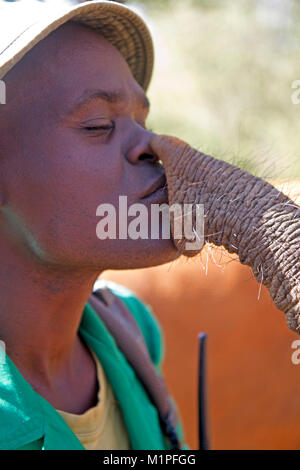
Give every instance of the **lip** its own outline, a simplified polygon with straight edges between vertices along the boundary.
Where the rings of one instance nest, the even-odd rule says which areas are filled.
[[[148,204],[148,203],[153,204],[159,204],[168,203],[168,191],[166,186],[163,186],[150,194],[146,197],[142,198],[143,203]]]
[[[167,182],[165,174],[163,174],[158,178],[149,186],[147,190],[141,198],[142,199],[144,199],[151,195],[157,191],[161,189],[166,189],[167,187]]]

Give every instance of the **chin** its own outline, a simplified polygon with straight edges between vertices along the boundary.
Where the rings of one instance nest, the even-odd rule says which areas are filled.
[[[141,261],[144,266],[143,267],[157,266],[163,264],[170,262],[176,259],[180,256],[180,252],[178,251],[176,247],[171,240],[161,240],[156,243],[152,240],[152,247],[143,254],[141,258]]]
[[[161,265],[177,259],[181,254],[177,249],[172,240],[169,239],[165,240],[161,239],[157,240],[126,240],[123,246],[123,249],[119,251],[118,256],[115,250],[116,259],[105,269],[138,269]]]

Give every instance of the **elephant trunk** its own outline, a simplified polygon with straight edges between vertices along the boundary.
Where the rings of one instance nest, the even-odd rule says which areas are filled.
[[[258,282],[262,283],[268,288],[271,297],[278,309],[285,313],[288,327],[300,334],[300,270],[299,266],[300,250],[300,208],[289,198],[270,184],[232,165],[197,151],[181,140],[173,137],[155,135],[152,140],[152,149],[163,163],[167,176],[169,204],[179,203],[204,204],[204,240],[218,246],[224,246],[230,253],[236,253],[242,263],[250,266]],[[182,247],[182,242],[174,240],[178,247]],[[187,257],[192,253],[183,252]]]

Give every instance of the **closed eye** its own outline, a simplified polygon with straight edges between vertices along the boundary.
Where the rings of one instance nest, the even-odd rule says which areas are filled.
[[[114,128],[114,125],[106,125],[104,126],[88,126],[84,127],[84,129],[89,131],[90,130],[109,130]]]
[[[100,137],[107,138],[105,137],[110,137],[115,128],[115,124],[113,121],[112,123],[100,125],[100,123],[94,123],[96,124],[88,123],[91,125],[85,125],[81,130],[86,136],[94,138]]]

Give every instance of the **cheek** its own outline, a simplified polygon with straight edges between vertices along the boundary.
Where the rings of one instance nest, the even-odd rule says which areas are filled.
[[[97,223],[99,219],[96,214],[97,208],[103,201],[116,206],[118,198],[117,186],[113,180],[101,178],[101,174],[94,173],[90,174],[85,171],[78,176],[77,172],[68,174],[65,178],[56,179],[53,184],[51,189],[47,188],[40,199],[38,212],[40,215],[32,221],[33,225],[42,235],[44,244],[48,247],[48,249],[54,252],[58,249],[70,254],[73,252],[82,253],[97,242],[96,231]]]
[[[25,168],[17,167],[12,172],[11,184],[8,189],[9,198],[8,207],[11,231],[24,244],[40,258],[47,260],[57,258],[63,255],[73,257],[86,254],[86,250],[97,243],[96,226],[99,219],[96,215],[96,209],[103,201],[116,205],[118,201],[119,190],[118,186],[120,180],[118,159],[110,160],[101,159],[102,155],[96,154],[90,155],[84,154],[77,148],[76,153],[67,153],[63,156],[56,153],[54,147],[50,152],[40,154],[40,158],[29,162]]]

